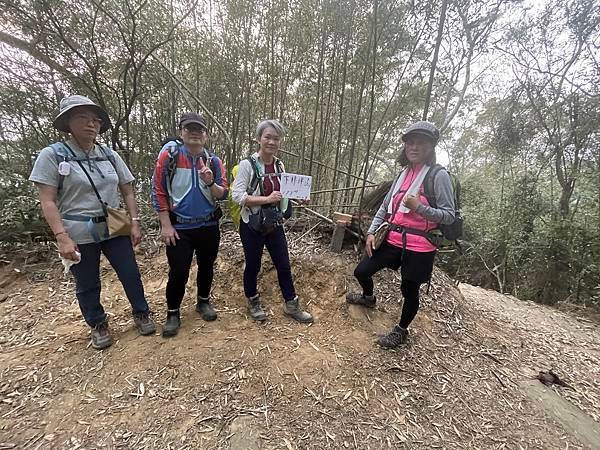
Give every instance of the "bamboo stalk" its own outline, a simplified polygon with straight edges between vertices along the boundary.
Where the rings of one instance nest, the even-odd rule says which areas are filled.
[[[429,80],[426,93],[425,104],[423,112],[422,120],[427,120],[431,100],[431,96],[433,85],[435,72],[437,64],[439,51],[441,45],[443,30],[446,14],[448,0],[443,0],[441,8],[438,30],[434,52],[433,59],[431,65]]]
[[[331,219],[305,206],[301,208],[305,212],[329,223],[335,225],[334,221]],[[347,228],[346,231],[347,232],[360,239],[361,239],[361,236],[357,233]],[[294,204],[294,206],[300,208],[300,206],[296,204]]]
[[[361,186],[353,186],[349,187],[345,187],[341,188],[329,189],[314,191],[311,192],[311,195],[336,192],[350,190],[360,189],[363,187]]]
[[[363,178],[334,167],[328,165],[321,162],[317,160],[312,161],[318,165],[345,175],[348,175],[353,178],[358,180],[363,181]],[[302,157],[296,153],[286,150],[280,149],[279,151],[287,155],[293,156],[298,158]],[[379,184],[367,180],[368,186],[373,188]]]
[[[310,204],[311,209],[312,208],[323,207],[357,207],[360,205],[358,204],[341,204],[330,203],[326,204]],[[298,208],[302,208],[305,206],[299,205]]]
[[[175,83],[174,85],[182,94],[186,94],[192,98],[201,108],[206,115],[214,122],[217,127],[223,134],[229,145],[232,147],[233,143],[229,134],[221,124],[216,118],[204,104],[187,86],[184,82],[177,77],[158,57],[152,54],[153,59],[163,68]],[[191,106],[189,102],[187,103]]]

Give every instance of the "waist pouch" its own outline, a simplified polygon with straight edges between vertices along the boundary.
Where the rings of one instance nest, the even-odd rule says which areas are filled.
[[[256,213],[250,214],[248,224],[249,228],[259,234],[264,236],[269,234],[275,230],[277,226],[280,226],[283,222],[283,216],[279,208],[272,206],[264,206]]]
[[[106,220],[108,226],[109,234],[112,236],[128,236],[131,234],[132,224],[131,219],[128,214],[126,210],[119,208],[113,208],[107,206],[106,209],[107,213]]]

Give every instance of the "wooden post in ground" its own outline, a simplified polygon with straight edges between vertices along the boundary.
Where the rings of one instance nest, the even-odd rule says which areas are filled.
[[[333,215],[333,221],[335,225],[331,241],[330,249],[335,252],[340,254],[342,247],[345,234],[346,228],[352,221],[352,215],[336,212]]]

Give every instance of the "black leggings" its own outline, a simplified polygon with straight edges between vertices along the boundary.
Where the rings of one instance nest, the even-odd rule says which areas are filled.
[[[413,281],[403,279],[401,283],[401,291],[404,298],[401,317],[399,323],[400,327],[407,328],[413,320],[417,313],[420,305],[419,302],[419,292],[420,284]]]
[[[402,276],[401,291],[404,299],[401,318],[399,323],[402,328],[407,328],[417,314],[419,307],[419,289],[421,284],[429,281],[433,268],[433,264],[436,252],[420,253],[401,249],[384,242],[380,248],[374,252],[371,258],[365,255],[355,269],[354,274],[361,286],[365,295],[373,295],[374,290],[373,275],[385,267],[396,270],[400,267]]]
[[[177,230],[179,237],[175,246],[167,246],[166,251],[170,269],[166,290],[167,305],[169,310],[179,309],[183,298],[194,253],[195,253],[198,267],[197,276],[197,297],[209,298],[214,273],[213,268],[218,252],[220,237],[219,227],[215,225],[183,230]]]

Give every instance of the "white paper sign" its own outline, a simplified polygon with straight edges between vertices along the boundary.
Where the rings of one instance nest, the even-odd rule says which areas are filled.
[[[312,182],[312,176],[301,175],[290,173],[282,173],[280,176],[280,191],[284,197],[293,199],[308,200],[310,199],[310,194]]]

